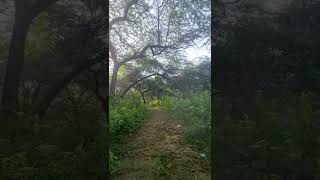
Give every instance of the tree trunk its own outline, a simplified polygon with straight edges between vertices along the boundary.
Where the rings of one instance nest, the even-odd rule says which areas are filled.
[[[100,99],[101,106],[103,109],[104,114],[105,118],[106,125],[104,129],[107,131],[105,132],[107,135],[105,140],[106,142],[106,149],[108,153],[107,154],[107,158],[105,163],[105,167],[107,171],[106,174],[107,172],[106,176],[106,180],[109,180],[110,178],[109,155],[109,150],[110,146],[109,148],[110,143],[109,128],[110,127],[109,124],[109,118],[108,116],[109,102],[107,98],[105,101],[101,101]],[[106,155],[104,153],[103,153],[103,155]],[[102,156],[104,157],[106,156],[104,156]]]
[[[104,125],[105,132],[107,136],[106,135],[105,143],[106,143],[104,148],[105,148],[101,155],[101,156],[104,160],[104,167],[106,170],[106,175],[105,179],[108,180],[110,179],[109,159],[109,147],[110,143],[109,130],[109,119],[108,115],[109,111],[109,101],[108,97],[102,97],[100,93],[99,95],[99,92],[94,90],[93,92],[96,96],[97,100],[99,101],[104,114],[105,121],[103,125]],[[107,150],[107,156],[105,153]]]
[[[110,85],[110,96],[114,96],[115,94],[117,80],[117,76],[120,66],[121,68],[120,64],[116,63],[114,63],[113,74],[112,72],[112,77]]]
[[[18,96],[19,86],[23,69],[24,61],[24,54],[26,41],[28,30],[30,26],[32,18],[26,14],[29,8],[24,9],[16,10],[15,21],[10,46],[8,60],[4,82],[3,92],[2,97],[2,104],[4,111],[9,113],[13,113],[19,110],[19,101]]]
[[[144,92],[140,91],[139,91],[143,100],[144,104],[146,103],[145,97],[144,96]]]
[[[160,90],[158,90],[157,93],[157,98],[158,102],[160,99],[160,95],[162,91]]]

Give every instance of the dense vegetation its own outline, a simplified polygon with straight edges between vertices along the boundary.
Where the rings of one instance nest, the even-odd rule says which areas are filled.
[[[130,0],[109,2],[102,0],[37,0],[33,1],[15,0],[0,0],[0,96],[1,100],[0,109],[0,179],[108,179],[110,174],[109,170],[114,170],[119,162],[126,154],[126,138],[140,128],[148,113],[145,105],[151,98],[158,99],[165,94],[171,93],[174,88],[170,79],[176,79],[185,59],[183,49],[193,46],[196,41],[204,41],[209,45],[210,29],[210,1],[169,0],[161,1]]]
[[[107,101],[106,97],[107,93],[106,84],[102,81],[107,75],[106,68],[102,64],[108,61],[106,53],[107,45],[99,36],[107,36],[101,28],[104,15],[100,14],[101,9],[106,8],[105,3],[101,1],[75,1],[69,2],[53,0],[29,1],[9,1],[5,0],[0,2],[1,12],[1,35],[0,91],[1,95],[0,116],[0,178],[5,180],[22,179],[108,179],[108,142]],[[98,23],[93,19],[100,19]],[[95,23],[100,24],[94,27]]]
[[[185,128],[185,138],[186,142],[192,144],[195,151],[200,153],[207,162],[207,166],[209,171],[211,153],[210,149],[211,145],[211,97],[209,93],[210,87],[210,67],[206,66],[206,69],[200,68],[210,63],[209,59],[205,59],[198,65],[193,65],[191,64],[180,70],[182,75],[171,78],[176,82],[175,84],[181,83],[181,86],[173,86],[169,83],[162,81],[159,82],[160,78],[152,78],[148,79],[148,83],[142,85],[147,86],[151,84],[151,86],[156,89],[148,91],[144,94],[139,92],[141,86],[138,86],[132,89],[130,94],[123,98],[114,98],[110,105],[110,134],[111,139],[110,152],[110,159],[111,173],[117,170],[117,169],[130,152],[128,151],[127,146],[128,137],[136,132],[145,122],[143,121],[147,119],[147,107],[152,108],[160,108],[169,113],[171,117]],[[185,84],[188,80],[193,81],[200,78],[204,78],[197,83],[191,84]],[[168,175],[166,171],[170,171],[165,163],[162,175]],[[166,93],[162,91],[162,94],[158,95],[158,88],[162,89],[166,86]],[[186,85],[190,88],[189,91],[182,90]],[[170,155],[163,155],[166,157]]]
[[[96,107],[98,102],[92,99],[92,95],[87,95],[77,100],[83,100],[89,97],[89,102],[82,104],[66,101],[66,96],[55,101],[45,120],[40,119],[25,113],[20,113],[16,119],[10,122],[5,126],[1,126],[0,153],[0,158],[1,162],[0,169],[0,179],[63,179],[101,179],[106,178],[106,166],[105,168],[106,155],[105,151],[106,145],[106,136],[103,124],[103,115]]]
[[[120,99],[116,102],[111,103],[110,120],[110,151],[109,149],[110,157],[110,168],[111,174],[117,167],[120,161],[125,157],[128,152],[126,148],[127,136],[135,132],[142,125],[144,121],[147,117],[147,110],[145,104],[141,100],[140,96],[131,96],[124,99]]]
[[[233,6],[239,12],[236,21],[231,22],[231,18],[217,12],[218,19],[216,31],[223,32],[218,35],[214,48],[216,53],[213,63],[214,71],[213,81],[215,90],[214,103],[214,170],[216,179],[257,180],[261,179],[280,180],[306,179],[311,180],[319,179],[319,119],[319,52],[317,48],[319,44],[319,3],[315,1],[293,1],[288,8],[279,13],[263,11],[255,6],[250,6],[241,2],[216,8],[227,10]],[[256,13],[249,13],[248,9],[253,11]]]
[[[220,156],[215,157],[216,161],[220,163],[224,162],[224,165],[219,166],[219,170],[232,171],[232,177],[242,177],[245,170],[251,178],[262,178],[266,177],[279,178],[289,178],[298,177],[299,179],[316,176],[319,166],[317,160],[319,149],[318,141],[319,135],[318,131],[317,112],[315,111],[314,100],[318,97],[309,93],[302,93],[304,94],[287,97],[286,101],[279,102],[274,99],[265,98],[262,94],[256,96],[256,108],[252,109],[244,118],[234,119],[226,116],[218,118],[225,121],[220,122],[216,132],[216,144]],[[226,162],[225,156],[230,157]]]
[[[231,1],[217,0],[214,7],[213,47],[214,51],[213,68],[213,84],[210,83],[211,63],[210,57],[204,56],[199,58],[198,63],[188,61],[184,50],[199,44],[209,46],[211,33],[210,22],[210,0],[125,0],[121,1],[111,0],[108,8],[105,0],[0,0],[1,27],[0,31],[0,180],[30,179],[107,179],[128,154],[126,146],[128,137],[138,131],[148,117],[148,107],[160,107],[169,113],[171,117],[186,128],[185,139],[213,165],[215,179],[240,180],[317,180],[320,176],[319,106],[320,102],[320,63],[319,59],[320,3],[316,0],[292,0],[285,9],[277,11],[267,11],[252,1]],[[167,154],[160,154],[155,164],[159,167],[158,174],[168,176],[171,166],[172,157]],[[214,104],[209,103],[213,93]],[[209,127],[213,119],[214,128]],[[210,131],[214,131],[214,137],[210,136]],[[214,154],[210,156],[210,145]],[[209,112],[212,105],[215,112]]]
[[[110,16],[111,20],[109,49],[110,57],[110,70],[109,75],[110,95],[113,99],[110,104],[110,137],[112,138],[110,148],[110,162],[112,173],[117,171],[129,153],[127,146],[129,136],[137,132],[147,118],[147,108],[154,107],[158,108],[164,100],[164,96],[170,98],[176,95],[176,93],[182,93],[190,97],[193,93],[206,90],[210,92],[210,58],[206,56],[199,58],[200,65],[196,65],[192,62],[188,62],[185,52],[183,50],[193,46],[201,41],[207,46],[210,41],[210,1],[177,1],[167,0],[165,1],[133,1],[127,4],[116,1],[110,1]],[[159,161],[156,166],[163,169],[155,174],[160,176],[169,174],[167,172],[167,161]],[[208,156],[209,150],[209,141],[199,142],[201,151]],[[209,134],[210,130],[208,129],[210,118],[208,115],[207,119],[203,119],[206,128],[197,129],[198,133],[205,133]],[[210,111],[209,107],[204,104],[205,108],[203,113],[208,114]],[[209,96],[207,95],[205,100],[197,103],[207,103]],[[189,84],[197,76],[197,83]],[[119,8],[124,9],[124,14],[119,13]],[[127,13],[128,8],[132,10],[131,13]],[[181,111],[185,111],[185,107],[181,107]],[[193,125],[189,124],[189,128]]]
[[[194,94],[189,97],[172,97],[168,96],[163,98],[160,102],[160,106],[171,114],[172,117],[182,124],[187,127],[186,130],[186,139],[189,143],[194,144],[197,151],[204,153],[207,157],[211,157],[211,98],[207,92],[200,93]]]

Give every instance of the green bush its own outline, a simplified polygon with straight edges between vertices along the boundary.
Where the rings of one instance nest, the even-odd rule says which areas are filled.
[[[110,130],[111,136],[116,136],[122,134],[129,134],[133,132],[138,128],[140,127],[142,120],[144,120],[147,114],[147,111],[145,106],[141,101],[139,97],[130,97],[132,98],[123,99],[116,103],[118,104],[113,105],[111,110],[110,113]]]
[[[111,172],[114,172],[121,159],[125,157],[126,153],[126,144],[128,135],[133,133],[140,128],[147,116],[147,111],[146,107],[139,96],[128,96],[127,98],[114,100],[111,102],[110,117],[110,143],[111,141],[110,147],[109,158]]]
[[[258,97],[255,97],[255,106],[245,113],[245,118],[228,120],[227,117],[220,119],[219,126],[215,128],[216,136],[216,146],[219,146],[216,151],[216,163],[221,164],[226,164],[232,172],[239,172],[244,171],[242,167],[247,167],[246,171],[250,171],[254,172],[258,169],[268,172],[267,174],[272,174],[284,176],[278,172],[291,172],[295,179],[300,179],[304,177],[309,180],[311,176],[315,177],[320,168],[318,163],[319,157],[319,126],[318,124],[319,114],[315,107],[319,104],[319,96],[310,93],[306,93],[298,95],[289,95],[285,97],[286,101],[278,101],[277,98],[270,98],[262,94]],[[234,162],[241,162],[236,166]]]
[[[209,156],[210,156],[210,151],[209,153],[210,148],[211,132],[211,101],[210,96],[208,92],[204,92],[200,93],[196,93],[189,97],[165,97],[161,99],[160,105],[162,109],[169,112],[172,117],[186,125],[188,127],[186,133],[186,138],[190,143],[194,144],[197,149],[202,152]]]
[[[1,128],[0,146],[6,147],[0,150],[0,179],[7,180],[16,179],[35,180],[48,179],[46,180],[57,179],[61,180],[68,179],[101,179],[105,178],[106,172],[105,165],[106,159],[100,157],[105,157],[106,151],[106,132],[103,126],[103,115],[98,103],[94,98],[90,99],[87,103],[80,105],[71,103],[65,98],[61,97],[55,101],[48,113],[45,120],[40,120],[31,115],[19,113],[17,119],[7,126],[15,128]]]
[[[160,101],[158,100],[152,100],[147,104],[151,107],[160,107]]]

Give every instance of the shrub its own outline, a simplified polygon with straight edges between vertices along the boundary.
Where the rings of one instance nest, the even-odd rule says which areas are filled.
[[[147,104],[151,107],[160,107],[160,101],[158,100],[152,100]]]
[[[102,112],[99,108],[98,102],[92,97],[87,103],[80,105],[78,104],[73,104],[68,101],[66,97],[61,97],[54,102],[52,107],[47,114],[47,120],[40,120],[34,116],[23,113],[19,113],[16,121],[12,121],[11,130],[2,131],[2,126],[1,129],[0,146],[5,146],[6,148],[0,150],[0,179],[6,180],[17,179],[35,180],[40,179],[62,179],[60,180],[69,179],[100,179],[105,178],[106,172],[105,165],[106,159],[102,158],[106,151],[106,132],[102,124]]]
[[[287,101],[278,101],[277,98],[270,98],[263,94],[255,98],[255,106],[245,113],[245,118],[234,119],[230,120],[221,118],[219,126],[215,128],[216,135],[215,144],[219,147],[215,151],[217,159],[215,163],[227,165],[232,172],[239,172],[243,171],[242,167],[248,166],[247,171],[256,172],[258,168],[262,171],[267,170],[265,174],[273,174],[281,176],[281,180],[286,176],[279,172],[291,172],[292,176],[295,180],[305,176],[306,180],[316,176],[319,166],[317,161],[319,160],[319,126],[318,122],[319,116],[315,108],[320,101],[318,96],[309,93],[290,95],[281,98]],[[234,162],[240,162],[236,167]]]
[[[189,97],[165,97],[161,100],[160,104],[161,108],[170,113],[173,118],[183,123],[188,127],[186,133],[186,138],[190,143],[194,144],[197,149],[198,150],[205,153],[206,155],[210,156],[210,151],[209,153],[210,148],[211,132],[211,100],[208,92],[204,92],[200,93],[196,93]]]
[[[141,126],[142,120],[144,120],[147,114],[147,111],[145,105],[141,102],[140,98],[138,101],[136,97],[133,97],[121,100],[117,103],[118,104],[113,105],[111,110],[110,113],[110,130],[111,136],[116,136],[122,134],[129,134],[133,132]]]
[[[109,155],[110,159],[110,168],[111,172],[114,172],[121,159],[125,157],[126,153],[126,144],[128,135],[133,133],[140,128],[143,122],[147,116],[147,111],[146,107],[139,96],[132,96],[127,97],[123,99],[114,99],[111,104],[110,117],[110,150]]]

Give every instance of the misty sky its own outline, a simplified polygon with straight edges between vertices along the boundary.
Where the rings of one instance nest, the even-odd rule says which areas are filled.
[[[199,43],[198,45],[188,48],[184,50],[188,61],[190,61],[194,63],[194,64],[198,64],[199,63],[198,58],[202,56],[208,56],[210,59],[211,55],[211,47],[210,45],[203,47],[199,46],[201,45]]]

